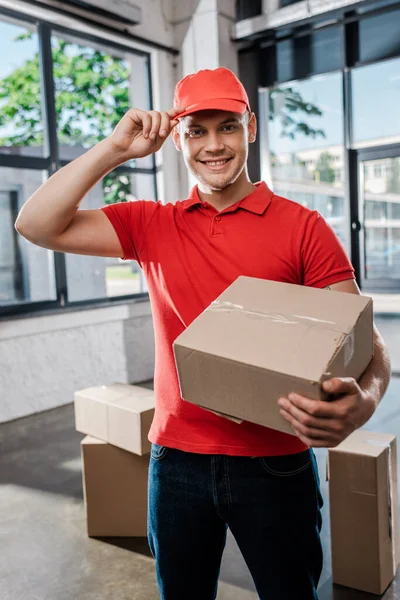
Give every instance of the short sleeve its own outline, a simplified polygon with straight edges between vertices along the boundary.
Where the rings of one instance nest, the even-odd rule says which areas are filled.
[[[147,229],[154,215],[159,207],[159,203],[151,201],[140,200],[107,205],[101,208],[110,221],[114,228],[119,239],[124,255],[123,260],[136,260],[141,263],[140,257],[145,241]]]
[[[354,269],[342,245],[333,230],[317,211],[311,211],[305,229],[301,248],[303,275],[303,284],[307,286],[322,288],[347,279],[354,279]]]

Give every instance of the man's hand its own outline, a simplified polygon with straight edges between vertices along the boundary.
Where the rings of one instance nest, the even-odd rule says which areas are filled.
[[[372,396],[361,389],[354,378],[340,378],[336,377],[325,381],[322,388],[330,394],[341,397],[328,401],[312,400],[296,394],[290,394],[288,399],[282,398],[277,402],[281,408],[280,413],[292,426],[295,433],[308,447],[335,447],[356,429],[365,424],[375,411],[376,404]]]
[[[116,151],[124,155],[126,160],[144,157],[159,150],[178,121],[175,116],[184,110],[181,106],[167,111],[162,112],[154,111],[145,111],[134,108],[130,109],[119,122],[110,137],[112,144]]]

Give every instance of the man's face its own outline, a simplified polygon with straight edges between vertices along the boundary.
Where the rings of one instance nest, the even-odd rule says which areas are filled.
[[[197,112],[182,118],[173,132],[173,139],[177,148],[182,151],[184,160],[188,169],[198,182],[213,191],[221,191],[236,181],[245,167],[248,155],[248,143],[254,141],[256,132],[256,123],[254,114],[241,114],[224,111],[206,110]]]

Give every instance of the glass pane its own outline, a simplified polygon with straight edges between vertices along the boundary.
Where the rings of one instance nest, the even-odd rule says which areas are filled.
[[[18,213],[23,204],[44,181],[46,174],[39,171],[23,169],[0,168],[0,304],[5,305],[28,302],[55,300],[56,296],[54,262],[54,253],[30,243],[16,232],[14,225]]]
[[[364,276],[365,280],[378,279],[399,279],[399,293],[400,291],[400,157],[367,161],[363,163],[363,190],[365,262],[364,267]]]
[[[389,12],[363,19],[359,22],[360,62],[370,62],[393,56],[400,53],[400,10],[394,10]]]
[[[120,51],[114,48],[65,36],[52,35],[52,50],[56,99],[57,129],[61,160],[72,160],[112,133],[113,129],[129,108],[133,106],[146,110],[150,108],[147,62],[146,57]],[[149,168],[153,167],[153,158],[150,156],[130,162],[130,166]]]
[[[143,275],[136,261],[123,261],[117,258],[107,258],[66,254],[66,263],[68,294],[68,298],[70,302],[135,294],[147,291]],[[85,198],[82,204],[82,209],[92,209],[99,208],[105,204],[143,199],[155,199],[155,178],[151,175],[124,173],[113,171],[93,188]]]
[[[277,43],[277,81],[282,82],[292,80],[296,78],[304,78],[308,76],[336,70],[342,68],[343,64],[342,43],[342,30],[337,27],[332,27],[316,32],[311,35],[297,37]]]
[[[34,26],[6,19],[1,15],[0,20],[0,152],[10,154],[43,156],[43,130],[41,100],[41,90],[38,35]]]
[[[275,193],[296,201],[311,209],[317,209],[332,227],[347,251],[349,251],[348,220],[348,210],[344,200],[344,167],[342,93],[342,78],[340,72],[327,75],[320,76],[301,82],[292,82],[261,93],[260,104],[261,116],[262,172],[263,179],[270,183]]]
[[[400,141],[400,58],[382,62],[355,69],[352,73],[352,81],[353,103],[352,111],[353,117],[353,148],[372,146],[378,146],[391,143],[396,143]]]

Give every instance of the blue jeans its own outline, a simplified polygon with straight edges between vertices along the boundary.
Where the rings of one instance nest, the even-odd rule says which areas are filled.
[[[322,498],[320,492],[317,464],[312,450],[292,455],[259,458],[193,454],[152,444],[149,474],[149,510],[148,525],[149,545],[156,562],[157,580],[162,600],[212,600],[216,598],[221,559],[229,527],[247,564],[254,581],[260,600],[318,600],[316,591],[322,568],[322,549],[320,539]]]

